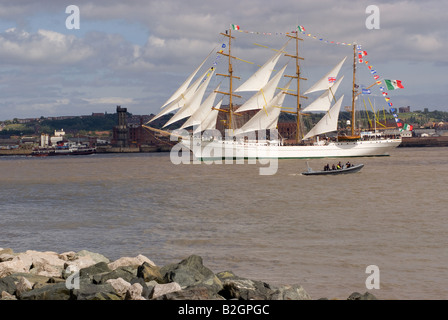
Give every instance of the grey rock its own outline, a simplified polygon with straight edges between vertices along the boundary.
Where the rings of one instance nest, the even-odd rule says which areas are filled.
[[[107,284],[97,284],[99,285],[88,283],[81,283],[80,288],[73,290],[73,296],[78,300],[122,300],[122,299],[112,286],[113,285]]]
[[[368,292],[365,292],[362,296],[361,294],[357,292],[353,292],[347,299],[348,300],[377,300],[377,298],[372,294]]]
[[[294,285],[286,285],[279,288],[271,295],[271,300],[311,300],[311,296],[306,292],[302,286],[296,284]]]
[[[128,289],[125,295],[125,300],[147,300],[142,296],[143,292],[143,289],[142,285],[138,283],[133,283]]]
[[[92,266],[80,269],[79,274],[80,278],[88,278],[93,279],[94,276],[100,274],[104,274],[110,272],[111,272],[106,262],[100,262]]]
[[[153,280],[161,284],[165,283],[165,282],[160,270],[160,267],[152,265],[146,262],[145,262],[137,268],[137,277],[142,278],[143,278],[145,282],[148,282]]]
[[[123,298],[126,296],[126,292],[128,291],[131,286],[131,284],[121,278],[117,278],[119,279],[111,279],[107,281],[107,284],[109,284],[113,287],[115,291],[119,296]]]
[[[16,284],[16,296],[20,297],[22,294],[28,291],[33,289],[33,285],[28,279],[24,277],[20,277],[18,282]]]
[[[182,290],[174,292],[167,293],[157,297],[153,300],[225,300],[223,297],[207,288],[208,287],[199,286],[197,287],[192,287]]]
[[[170,282],[172,283],[162,284],[156,284],[153,289],[152,291],[152,295],[150,297],[151,299],[155,299],[166,294],[182,290],[181,286],[178,283],[174,282]]]
[[[267,283],[260,281],[242,278],[237,276],[229,271],[225,271],[217,274],[217,276],[221,281],[223,285],[223,289],[218,293],[222,296],[227,299],[250,300],[270,300],[274,294],[280,295],[280,293],[276,291],[276,288],[272,287]]]
[[[22,300],[69,300],[73,299],[71,291],[65,285],[65,283],[56,283],[58,284],[47,285],[43,287],[31,290],[23,293],[19,298]]]
[[[102,272],[98,274],[93,275],[92,279],[94,284],[99,284],[108,282],[106,281],[108,280],[121,278],[126,281],[129,282],[137,276],[137,269],[133,267],[129,266],[124,266],[116,269],[110,272],[105,272],[107,273]]]
[[[104,255],[86,250],[82,250],[78,252],[75,255],[74,259],[75,259],[79,257],[84,257],[89,256],[95,263],[104,262],[107,264],[110,263],[110,260],[106,257]]]
[[[208,287],[216,292],[222,290],[223,286],[219,278],[209,269],[203,265],[202,258],[196,255],[192,255],[177,264],[173,264],[163,267],[160,271],[164,278],[164,282],[168,283],[173,282],[177,282],[182,288],[186,288],[199,285]]]
[[[15,277],[11,275],[0,279],[0,293],[4,291],[12,295],[15,293],[16,289],[15,281],[19,280]]]
[[[131,278],[130,284],[133,285],[136,283],[140,284],[142,287],[142,292],[141,294],[143,298],[148,299],[149,299],[149,296],[152,295],[152,294],[154,287],[149,288],[146,282],[141,278],[136,277],[132,279]]]
[[[4,291],[0,293],[0,300],[17,300],[16,296],[10,294],[5,291]]]

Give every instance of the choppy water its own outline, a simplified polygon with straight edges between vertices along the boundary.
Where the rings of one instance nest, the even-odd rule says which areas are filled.
[[[0,157],[0,248],[11,248],[18,253],[29,249],[56,252],[87,250],[102,253],[112,260],[124,256],[145,255],[159,265],[176,262],[192,254],[202,255],[205,265],[215,272],[230,270],[241,276],[276,284],[301,284],[314,299],[322,297],[345,299],[354,291],[366,292],[367,265],[378,265],[380,272],[380,289],[368,290],[381,299],[448,299],[448,229],[447,208],[448,148],[398,148],[388,157],[350,159],[355,163],[365,163],[360,173],[338,176],[303,176],[299,174],[306,169],[306,160],[280,160],[277,174],[270,176],[259,176],[259,164],[196,164],[172,165],[168,153],[150,154],[124,154],[42,158],[14,157]],[[310,160],[309,165],[316,169],[333,160]]]

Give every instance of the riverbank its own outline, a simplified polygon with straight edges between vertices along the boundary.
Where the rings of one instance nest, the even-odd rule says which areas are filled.
[[[231,271],[223,271],[216,274],[204,265],[201,257],[193,254],[179,262],[163,266],[158,266],[148,258],[142,255],[134,257],[124,257],[111,261],[101,254],[87,251],[57,253],[30,250],[16,254],[12,249],[0,249],[0,300],[308,300],[327,299],[327,297],[311,297],[301,285],[295,284],[280,286],[273,286],[265,282],[239,277]],[[354,292],[346,299],[351,300],[376,300],[375,296],[367,292],[363,294]]]
[[[100,154],[109,153],[144,153],[165,152],[169,152],[172,146],[163,145],[161,146],[151,146],[129,147],[114,147],[108,146],[104,147],[102,146],[96,147],[96,153],[102,153]],[[15,149],[0,149],[0,156],[31,156],[33,150],[31,149],[13,148]]]
[[[437,137],[406,137],[402,138],[402,143],[398,146],[401,147],[447,147],[448,145],[448,136],[439,136]]]
[[[161,145],[157,146],[145,145],[146,146],[134,147],[121,147],[101,146],[96,148],[96,153],[141,153],[164,152],[168,152],[171,150],[171,146],[167,145]],[[401,144],[397,147],[403,148],[404,147],[448,147],[448,136],[440,136],[438,137],[404,137]],[[32,149],[26,149],[16,148],[14,149],[0,149],[0,156],[27,156],[31,155]]]

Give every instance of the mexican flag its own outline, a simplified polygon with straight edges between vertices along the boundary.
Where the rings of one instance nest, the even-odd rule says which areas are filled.
[[[231,26],[233,31],[234,30],[239,30],[240,28],[240,26],[238,25],[233,24]]]
[[[305,30],[305,28],[304,27],[299,25],[300,26],[297,26],[298,31],[300,32],[304,32]]]
[[[413,130],[413,126],[408,124],[405,124],[403,128],[405,130],[412,131]]]
[[[404,88],[400,80],[384,80],[388,90],[392,90],[402,88]]]

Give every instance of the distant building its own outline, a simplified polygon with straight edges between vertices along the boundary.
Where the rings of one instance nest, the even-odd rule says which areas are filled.
[[[399,113],[407,113],[411,112],[410,107],[411,106],[406,106],[408,107],[399,107]]]
[[[141,124],[137,125],[130,125],[129,128],[130,145],[134,146],[139,147],[143,145],[156,145],[161,143],[161,139],[156,137],[154,133],[154,132],[148,130],[143,127],[142,124],[145,123],[142,118]]]
[[[282,137],[285,141],[285,143],[295,143],[296,141],[297,122],[285,122],[281,123],[279,122],[277,128],[278,126],[278,131],[279,137]]]
[[[129,129],[127,123],[127,108],[122,108],[121,106],[117,106],[117,109],[116,109],[118,117],[118,125],[113,128],[113,134],[112,145],[118,147],[128,147],[129,145]]]
[[[127,112],[127,108],[123,108],[117,105],[118,125],[113,128],[112,146],[117,147],[139,147],[143,145],[156,145],[161,143],[160,138],[157,138],[153,132],[145,129],[142,125],[148,121],[151,117],[146,115],[140,116],[128,116]]]
[[[55,145],[59,142],[64,140],[65,133],[63,129],[59,130],[55,130],[54,135],[55,136],[50,137],[50,139],[51,145]]]

